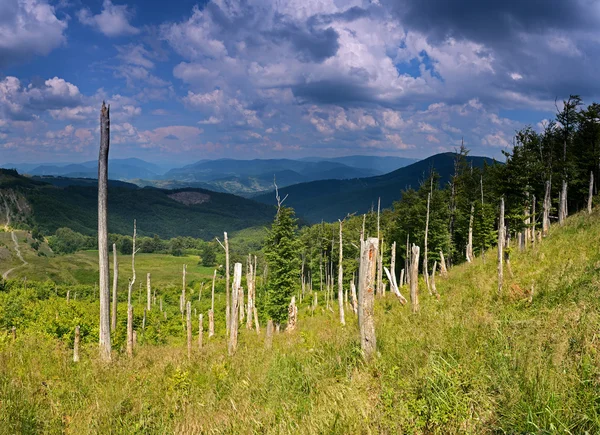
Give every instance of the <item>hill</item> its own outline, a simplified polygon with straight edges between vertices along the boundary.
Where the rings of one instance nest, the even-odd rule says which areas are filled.
[[[417,159],[413,159],[393,156],[380,156],[358,155],[354,155],[348,156],[330,158],[312,157],[301,159],[305,161],[312,161],[316,162],[321,161],[336,162],[350,167],[367,169],[375,171],[379,174],[384,174],[409,165],[418,161]]]
[[[378,198],[381,198],[381,207],[386,208],[391,206],[394,201],[400,198],[402,190],[410,187],[417,188],[422,180],[426,178],[431,169],[435,169],[440,175],[442,184],[447,183],[454,172],[454,153],[444,153],[435,155],[384,175],[346,180],[324,180],[298,184],[280,189],[281,198],[287,196],[285,204],[295,209],[297,214],[314,223],[322,220],[333,221],[344,217],[349,213],[363,213],[377,206]],[[253,197],[257,201],[267,204],[275,205],[275,195],[270,192]],[[485,157],[473,157],[469,156],[467,160],[475,166],[482,166],[486,162],[492,164],[492,160]]]
[[[119,182],[109,184],[109,218],[108,225],[110,233],[131,234],[133,219],[137,219],[138,231],[140,235],[152,236],[156,234],[163,238],[179,236],[189,236],[209,239],[226,231],[234,231],[250,227],[268,224],[272,219],[274,211],[272,207],[233,195],[192,188],[170,190],[151,188],[139,188],[130,184],[124,186]],[[8,206],[11,213],[19,215],[19,210],[27,210],[27,219],[14,219],[28,222],[30,226],[37,226],[44,234],[51,234],[61,227],[68,227],[83,234],[92,235],[97,232],[97,187],[93,180],[82,180],[57,179],[56,186],[18,175],[15,171],[0,170],[0,192],[8,198],[16,198],[26,203],[27,207]],[[4,211],[0,215],[2,222]]]
[[[371,362],[362,360],[356,317],[349,309],[344,328],[324,304],[324,291],[318,296],[319,306],[311,310],[312,296],[299,303],[298,331],[273,335],[273,349],[264,349],[264,317],[259,334],[241,327],[237,354],[226,357],[224,279],[218,278],[215,302],[215,334],[198,350],[195,340],[192,355],[188,359],[179,308],[181,259],[173,258],[161,268],[155,294],[164,303],[161,311],[155,303],[143,322],[144,292],[134,294],[134,321],[138,338],[133,358],[127,358],[124,350],[126,293],[120,286],[118,323],[113,342],[114,356],[110,369],[98,359],[98,296],[94,285],[63,286],[19,280],[6,283],[0,293],[0,327],[7,332],[0,342],[0,393],[3,406],[0,422],[6,433],[86,433],[92,427],[103,433],[380,433],[451,434],[600,433],[600,352],[598,347],[600,256],[600,214],[595,214],[570,216],[563,227],[553,226],[548,237],[525,252],[511,252],[512,275],[507,273],[502,294],[497,294],[495,252],[451,269],[448,279],[436,278],[440,299],[429,296],[419,279],[421,312],[414,314],[390,295],[374,300],[378,354]],[[199,280],[210,281],[210,271],[192,267],[196,282],[190,287],[192,309],[205,314],[212,304],[206,292],[198,299]],[[140,275],[160,267],[161,256],[140,256]],[[71,362],[75,325],[81,326],[81,362]],[[96,262],[92,253],[72,257],[81,267]],[[121,261],[125,280],[129,271],[125,256]],[[194,341],[198,330],[197,316],[193,321]],[[17,325],[15,341],[10,334],[11,325]]]

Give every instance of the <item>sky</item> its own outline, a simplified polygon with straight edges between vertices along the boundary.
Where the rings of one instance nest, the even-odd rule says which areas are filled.
[[[111,106],[111,158],[136,157],[154,162],[189,163],[202,159],[229,158],[296,158],[308,156],[389,155],[418,158],[456,149],[463,141],[472,154],[499,157],[510,148],[516,131],[528,124],[539,130],[570,94],[578,94],[589,104],[600,97],[600,0],[213,0],[208,2],[143,0],[0,0],[0,162],[81,162],[97,158],[99,142],[99,112],[103,99]]]

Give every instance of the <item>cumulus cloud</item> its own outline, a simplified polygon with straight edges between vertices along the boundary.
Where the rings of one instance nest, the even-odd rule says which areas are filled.
[[[125,5],[115,5],[109,0],[103,0],[102,11],[98,14],[94,15],[88,8],[82,9],[76,14],[81,23],[92,27],[109,37],[116,37],[126,35],[134,35],[140,33],[140,30],[132,26],[129,21],[133,16],[133,12]]]
[[[46,55],[65,42],[66,38],[64,33],[67,27],[66,19],[61,20],[56,15],[55,8],[45,0],[3,0],[0,4],[0,68],[29,59],[35,55]]]

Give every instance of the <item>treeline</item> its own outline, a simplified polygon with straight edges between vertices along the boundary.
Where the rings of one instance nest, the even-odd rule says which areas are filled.
[[[348,216],[343,223],[344,242],[343,249],[344,286],[352,279],[358,268],[360,236],[364,226],[365,237],[379,237],[383,244],[384,263],[389,264],[392,243],[396,242],[396,271],[398,275],[407,259],[407,249],[412,243],[424,248],[428,202],[429,198],[428,263],[429,271],[435,261],[440,262],[440,251],[449,265],[467,261],[467,248],[471,231],[471,250],[474,255],[482,255],[497,243],[498,211],[501,197],[505,200],[505,222],[507,238],[515,241],[520,233],[528,234],[531,239],[541,229],[544,216],[544,200],[548,189],[547,216],[549,221],[561,221],[571,212],[579,211],[587,206],[590,190],[596,195],[600,168],[600,105],[595,103],[584,107],[579,96],[571,96],[557,112],[555,119],[547,122],[539,132],[529,125],[516,133],[513,149],[503,152],[506,161],[475,167],[468,162],[469,151],[464,145],[456,152],[453,175],[449,183],[442,185],[434,169],[424,174],[419,188],[402,191],[391,209],[378,213],[375,207],[366,216]],[[312,281],[313,288],[322,288],[338,269],[339,245],[338,234],[340,222],[318,224],[299,230],[299,253],[305,278]]]

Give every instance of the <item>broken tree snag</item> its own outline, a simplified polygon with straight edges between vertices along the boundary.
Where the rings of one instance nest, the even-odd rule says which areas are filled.
[[[267,323],[266,329],[265,344],[265,348],[270,349],[272,348],[273,333],[274,329],[273,324],[273,320],[269,319]]]
[[[356,288],[354,281],[353,279],[350,284],[351,294],[351,302],[353,310],[355,314],[355,316],[358,312],[358,302]],[[316,304],[316,293],[315,295],[315,306]]]
[[[78,324],[75,329],[74,345],[73,354],[73,361],[75,362],[79,362],[80,358],[79,357],[80,334],[80,327]]]
[[[186,305],[185,307],[186,301],[186,273],[187,265],[185,264],[183,265],[182,274],[182,291],[180,301],[180,312],[183,314],[185,311]]]
[[[545,193],[543,205],[543,214],[542,231],[542,235],[545,237],[548,233],[550,225],[550,221],[549,216],[550,218],[551,198],[551,180],[547,180],[545,186]]]
[[[473,260],[473,230],[474,208],[474,204],[471,204],[471,209],[469,222],[468,241],[466,249],[466,258],[467,262],[471,263]]]
[[[147,272],[147,306],[146,308],[148,312],[151,310],[152,297],[151,288],[151,274]]]
[[[562,225],[568,215],[567,202],[567,191],[568,185],[566,179],[563,179],[561,192],[559,206],[559,224]]]
[[[420,248],[413,244],[411,251],[412,251],[412,256],[410,268],[410,291],[411,309],[414,314],[419,311],[418,284],[418,271]]]
[[[257,309],[256,306],[254,306],[253,311],[254,316],[254,320],[255,328],[258,335],[260,332],[260,327],[258,319]]]
[[[209,329],[208,336],[210,339],[213,335],[214,337],[214,312],[211,308],[208,312],[209,324]]]
[[[380,247],[377,262],[377,290],[376,292],[379,297],[385,296],[385,289],[383,281],[383,257],[384,243],[383,238],[380,241]]]
[[[396,254],[396,242],[393,242],[391,249],[391,253],[390,270],[391,274],[394,278],[395,281],[395,275],[396,276],[395,272]],[[399,283],[402,284],[402,283],[403,282]],[[398,287],[397,284],[396,287]]]
[[[532,219],[532,227],[530,233],[530,242],[534,245],[535,245],[536,237],[536,197],[534,194],[532,197],[532,213],[531,211]]]
[[[286,332],[291,332],[295,330],[297,325],[297,321],[298,309],[296,305],[296,301],[295,296],[292,296],[291,301],[288,307],[288,322],[286,330]]]
[[[431,191],[428,195],[427,204],[426,223],[424,239],[423,265],[423,274],[427,289],[430,295],[432,295],[432,292],[430,286],[428,272],[428,233],[429,223],[430,209]]]
[[[199,350],[201,350],[203,346],[203,314],[199,314],[199,329],[198,342],[198,346]]]
[[[433,295],[439,300],[440,298],[435,282],[435,277],[437,265],[437,261],[435,261],[433,267],[430,279],[430,283]]]
[[[384,268],[386,274],[390,283],[390,289],[396,296],[402,304],[404,304],[408,301],[404,297],[399,291],[398,285],[396,281],[395,276],[386,268]]]
[[[98,239],[99,273],[100,311],[99,339],[101,359],[105,361],[110,361],[111,357],[110,312],[109,269],[108,241],[107,220],[107,207],[108,161],[110,138],[110,130],[109,107],[103,102],[101,107],[100,124],[100,148],[98,162]]]
[[[587,206],[588,214],[592,214],[593,200],[593,196],[594,176],[593,171],[591,171],[590,174],[590,178],[588,195]]]
[[[343,295],[343,221],[339,219],[339,254],[338,277],[338,301],[340,321],[341,325],[345,325],[345,319]],[[297,307],[296,310],[297,313]]]
[[[376,269],[376,261],[378,257],[379,240],[376,238],[369,238],[365,241],[361,241],[361,253],[359,271],[358,319],[361,341],[361,348],[365,358],[371,358],[376,353],[376,341],[374,317],[374,300]]]
[[[133,352],[134,340],[133,333],[134,335],[133,326],[133,306],[129,302],[127,313],[127,355],[132,358]]]
[[[403,269],[405,268],[401,269],[400,280],[400,286],[404,286],[405,274],[405,269]]]
[[[504,256],[503,251],[505,239],[504,230],[505,226],[504,221],[504,198],[501,198],[500,207],[500,212],[498,224],[498,261],[497,269],[498,277],[498,294],[501,294],[503,285],[503,266]]]
[[[246,328],[251,331],[252,327],[253,315],[254,297],[254,286],[255,284],[253,279],[254,275],[254,267],[252,263],[252,256],[249,254],[247,264],[247,273],[246,277],[247,285],[247,303]]]
[[[405,253],[406,253],[405,257],[405,261],[406,279],[407,284],[410,284],[410,261],[411,255],[409,239],[409,235],[407,233],[406,249]]]
[[[440,250],[439,252],[440,258],[440,274],[442,277],[443,278],[447,278],[448,276],[448,272],[447,268],[443,251]]]
[[[187,301],[186,307],[186,311],[187,341],[187,355],[189,359],[191,357],[192,349],[192,332],[191,309],[191,302]]]
[[[228,237],[227,232],[224,232],[224,243],[221,243],[217,237],[216,239],[217,241],[225,251],[225,263],[226,272],[225,270],[226,282],[226,335],[229,336],[231,319],[230,294],[230,277],[229,254],[229,250]]]
[[[236,353],[237,345],[239,318],[237,314],[239,310],[238,306],[242,272],[242,263],[235,263],[234,268],[234,273],[232,287],[230,309],[231,307],[230,324],[230,330],[228,348],[228,353],[231,357]]]
[[[112,313],[111,320],[111,331],[114,331],[116,329],[117,319],[117,306],[118,298],[117,300],[118,277],[118,258],[116,245],[117,244],[113,243],[113,277],[112,300],[112,305],[111,309]]]

